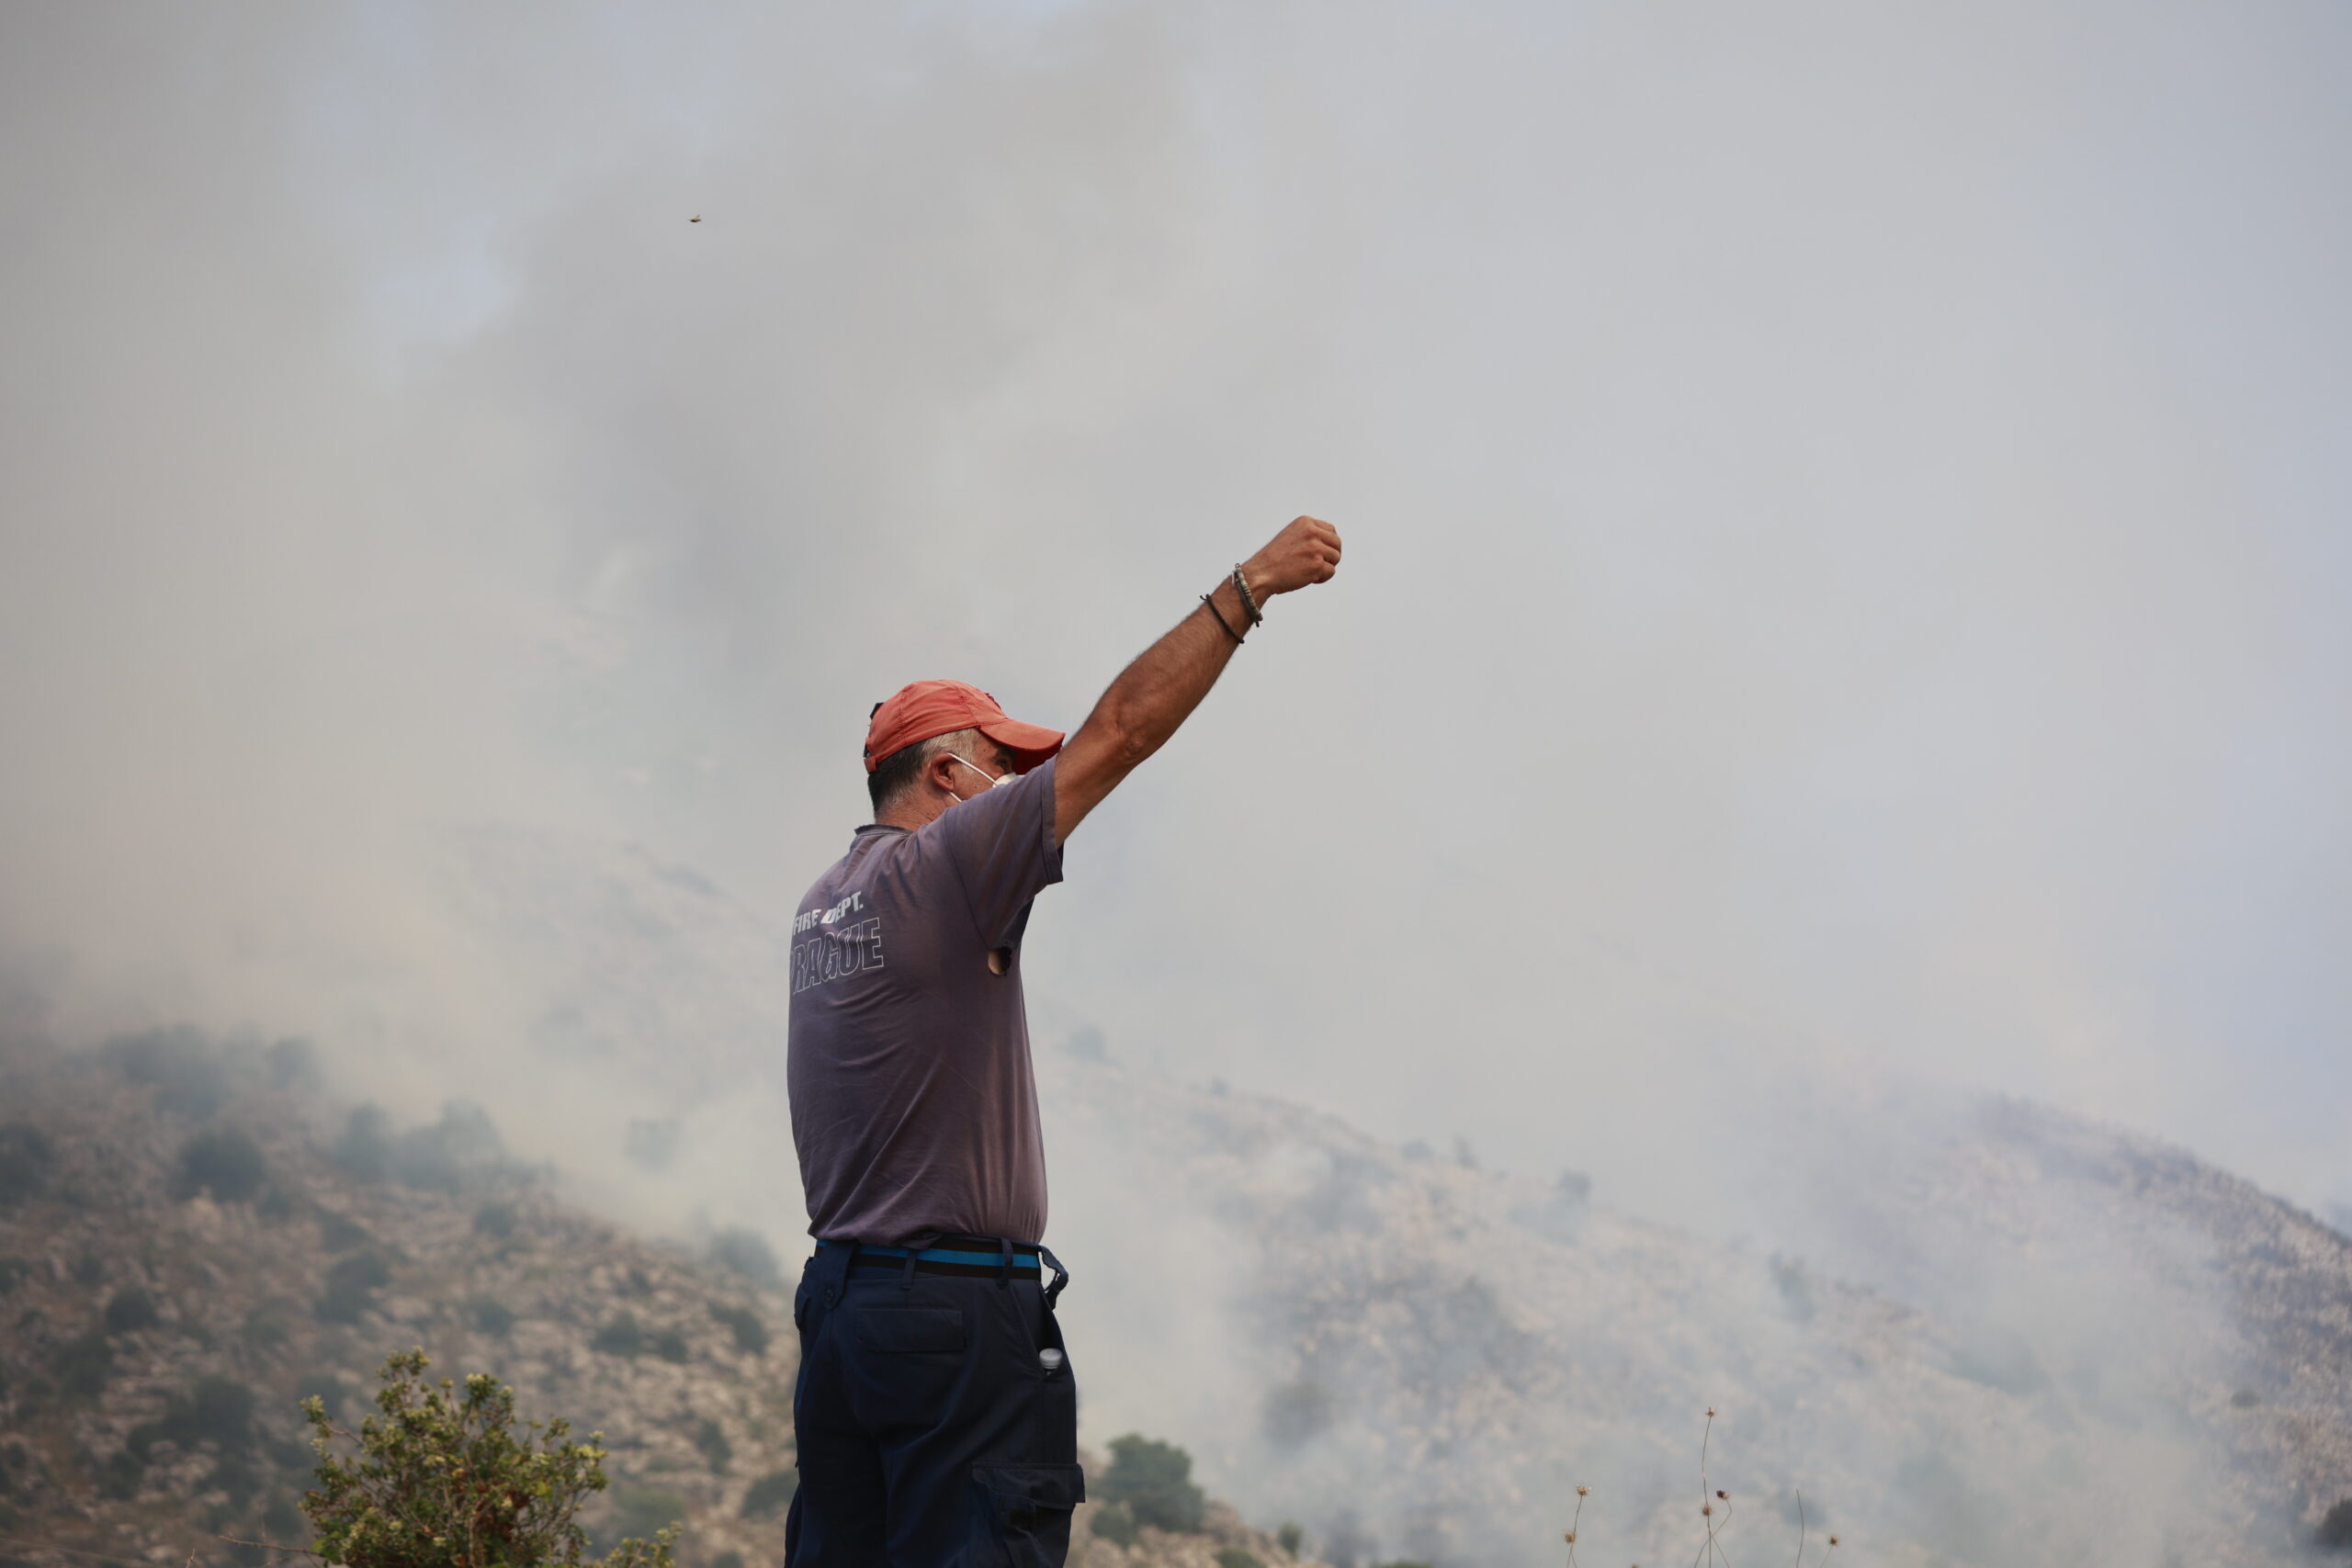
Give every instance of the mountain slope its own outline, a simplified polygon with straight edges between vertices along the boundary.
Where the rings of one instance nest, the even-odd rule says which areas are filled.
[[[1096,1173],[1089,1191],[1057,1199],[1057,1228],[1073,1252],[1139,1275],[1116,1310],[1149,1314],[1152,1297],[1189,1299],[1218,1318],[1216,1384],[1173,1417],[1174,1432],[1254,1514],[1306,1517],[1345,1547],[1351,1535],[1445,1563],[1522,1562],[1559,1537],[1578,1483],[1592,1484],[1583,1536],[1642,1561],[1697,1545],[1701,1439],[1747,1550],[1793,1551],[1799,1490],[1815,1530],[1826,1521],[1873,1562],[2282,1562],[2300,1559],[2320,1512],[2352,1490],[2351,1243],[2252,1188],[2174,1150],[2030,1108],[1996,1102],[1956,1118],[1924,1156],[1884,1156],[1865,1217],[1905,1239],[1868,1238],[1856,1256],[1894,1253],[1913,1301],[1842,1282],[1794,1258],[1709,1244],[1591,1205],[1577,1187],[1490,1174],[1395,1150],[1300,1107],[1163,1085],[1066,1055],[1047,1066],[1048,1129],[1060,1167]],[[1117,1215],[1151,1213],[1153,1249],[1119,1251]],[[1184,1279],[1215,1258],[1211,1298],[1155,1267],[1174,1251]],[[1954,1289],[1939,1270],[2005,1281],[2010,1299]]]
[[[489,1368],[515,1385],[522,1410],[607,1431],[615,1487],[591,1517],[602,1533],[650,1531],[673,1513],[690,1525],[688,1563],[781,1553],[782,1500],[789,1495],[791,1341],[787,1303],[758,1281],[629,1236],[560,1202],[542,1178],[503,1162],[486,1120],[458,1109],[434,1125],[401,1133],[370,1112],[336,1116],[308,1088],[299,1048],[220,1056],[190,1037],[164,1034],[70,1057],[16,1046],[0,1067],[1,1137],[17,1151],[0,1212],[0,1405],[7,1436],[0,1536],[125,1558],[215,1557],[218,1532],[286,1540],[301,1530],[291,1506],[310,1470],[298,1400],[314,1392],[356,1421],[387,1352],[421,1344],[446,1374]]]

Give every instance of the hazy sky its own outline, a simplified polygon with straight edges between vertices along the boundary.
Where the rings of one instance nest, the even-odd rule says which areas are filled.
[[[486,825],[643,847],[778,918],[865,818],[857,750],[868,706],[910,678],[969,678],[1026,718],[1072,728],[1118,666],[1295,512],[1335,520],[1350,551],[1337,583],[1280,603],[1193,724],[1084,829],[1032,926],[1026,965],[1041,1035],[1095,1026],[1123,1058],[1320,1103],[1390,1137],[1466,1138],[1490,1163],[1590,1168],[1616,1197],[1680,1219],[1736,1209],[1740,1123],[1894,1077],[2000,1087],[2164,1133],[2310,1204],[2352,1190],[2352,12],[2335,1],[1911,6],[1259,4],[6,6],[0,21],[0,965],[69,1034],[151,1019],[501,1048],[513,974],[444,919],[417,865],[432,833]]]

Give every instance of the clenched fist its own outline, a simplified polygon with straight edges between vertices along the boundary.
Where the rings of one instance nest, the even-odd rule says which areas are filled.
[[[1329,581],[1335,575],[1342,553],[1339,532],[1327,522],[1309,516],[1298,516],[1242,566],[1253,596],[1261,600]]]

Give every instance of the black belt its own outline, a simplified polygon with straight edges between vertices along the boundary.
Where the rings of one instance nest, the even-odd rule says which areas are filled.
[[[930,1247],[916,1249],[820,1239],[820,1249],[850,1249],[849,1269],[854,1271],[875,1271],[978,1279],[1042,1280],[1045,1268],[1051,1267],[1056,1279],[1046,1294],[1049,1307],[1069,1279],[1049,1250],[1037,1244],[1016,1243],[1003,1238],[952,1234],[937,1237]]]

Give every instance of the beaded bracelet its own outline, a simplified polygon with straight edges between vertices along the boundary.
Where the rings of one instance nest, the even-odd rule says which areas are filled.
[[[1253,626],[1262,624],[1263,616],[1252,594],[1245,577],[1242,565],[1236,563],[1232,579],[1244,609]]]

